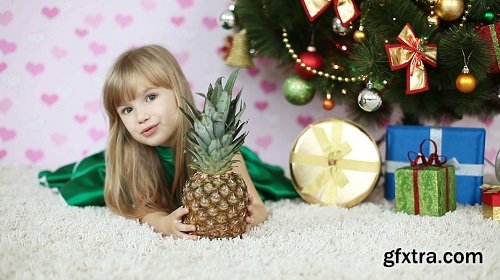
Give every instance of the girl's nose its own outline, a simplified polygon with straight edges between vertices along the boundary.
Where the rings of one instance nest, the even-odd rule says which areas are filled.
[[[139,123],[143,123],[147,121],[148,119],[149,121],[150,116],[146,113],[141,113],[138,115],[138,119]]]

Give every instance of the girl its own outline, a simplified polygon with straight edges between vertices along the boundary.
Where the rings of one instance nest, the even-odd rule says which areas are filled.
[[[44,179],[43,185],[57,188],[68,204],[80,206],[95,205],[106,205],[114,212],[125,217],[137,219],[152,226],[158,232],[178,238],[196,239],[198,237],[189,233],[195,230],[195,226],[181,223],[188,210],[180,205],[183,184],[192,173],[188,166],[190,159],[184,152],[187,143],[186,132],[190,124],[180,112],[179,105],[188,111],[185,100],[193,104],[192,95],[187,81],[178,63],[170,52],[158,45],[150,45],[126,51],[118,58],[108,73],[103,90],[103,104],[109,120],[109,134],[105,154],[101,152],[91,156],[76,164],[75,163],[62,167],[54,172],[40,171],[39,178]],[[253,226],[262,223],[267,217],[267,212],[262,199],[294,198],[298,196],[290,182],[284,175],[281,168],[265,164],[248,148],[242,147],[241,154],[234,158],[240,161],[233,167],[234,171],[240,173],[246,182],[251,199],[246,220],[249,225],[247,231]]]

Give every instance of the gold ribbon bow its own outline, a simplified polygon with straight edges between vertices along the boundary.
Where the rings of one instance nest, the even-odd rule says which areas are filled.
[[[337,17],[340,19],[342,26],[346,26],[357,17],[358,17],[360,13],[358,8],[355,2],[351,0],[333,0],[333,6]],[[332,0],[302,0],[302,4],[305,11],[310,21],[312,22],[328,8],[331,4]]]
[[[437,50],[437,46],[433,44],[425,45],[422,39],[416,38],[412,28],[408,23],[406,25],[396,39],[402,44],[386,44],[385,46],[391,69],[392,71],[407,67],[406,81],[407,83],[406,94],[412,94],[422,92],[429,89],[427,74],[423,62],[428,63],[431,67],[436,67]]]
[[[500,193],[500,185],[494,185],[484,184],[480,186],[484,191],[485,189],[485,193],[491,194],[492,193]]]
[[[297,164],[303,164],[324,167],[324,170],[302,189],[303,193],[308,194],[327,204],[337,204],[337,194],[338,188],[341,188],[350,183],[343,170],[350,170],[377,173],[379,172],[379,163],[365,161],[345,159],[344,157],[351,152],[352,148],[347,142],[341,142],[342,130],[342,122],[336,121],[332,124],[331,140],[329,140],[325,130],[311,125],[311,129],[322,151],[322,155],[309,154],[297,152],[293,152],[291,156],[291,162]]]

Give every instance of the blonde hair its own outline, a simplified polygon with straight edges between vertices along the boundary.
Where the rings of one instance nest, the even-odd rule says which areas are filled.
[[[181,114],[177,121],[176,140],[174,151],[175,159],[175,173],[172,186],[167,186],[166,176],[158,154],[154,148],[137,142],[126,129],[119,116],[117,108],[125,102],[133,99],[135,94],[133,91],[137,77],[143,77],[156,86],[167,88],[174,92],[177,105],[187,110],[185,99],[193,104],[192,95],[187,81],[179,65],[173,55],[163,47],[156,45],[149,45],[129,50],[120,55],[111,68],[104,83],[103,94],[103,101],[105,110],[109,119],[109,136],[107,141],[106,154],[105,200],[108,207],[114,212],[120,215],[131,218],[141,218],[148,213],[158,211],[171,212],[180,205],[183,184],[192,172],[187,166],[191,159],[184,153],[186,142],[186,132],[190,124]]]

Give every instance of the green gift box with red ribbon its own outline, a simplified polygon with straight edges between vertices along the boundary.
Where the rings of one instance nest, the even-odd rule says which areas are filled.
[[[409,166],[397,169],[395,172],[395,206],[397,211],[416,215],[441,216],[448,212],[456,209],[456,195],[455,168],[451,165],[445,165],[447,160],[445,156],[438,156],[436,149],[436,144],[431,139],[426,139],[420,144],[420,153],[408,152]],[[435,152],[430,154],[427,159],[423,153],[423,144],[428,141],[434,144]]]

